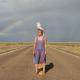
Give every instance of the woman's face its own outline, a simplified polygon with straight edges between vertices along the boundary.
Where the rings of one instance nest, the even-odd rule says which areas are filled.
[[[40,30],[38,30],[38,36],[42,36],[42,31]]]

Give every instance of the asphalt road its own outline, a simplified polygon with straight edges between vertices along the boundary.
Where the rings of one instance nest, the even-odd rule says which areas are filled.
[[[0,55],[0,80],[80,80],[80,58],[75,56],[69,55],[69,52],[68,55],[66,51],[66,53],[62,51],[60,51],[51,46],[47,46],[47,56],[46,71],[46,75],[44,76],[34,76],[35,69],[34,68],[33,59],[32,50],[33,52],[33,47],[29,46],[26,47],[10,53]]]

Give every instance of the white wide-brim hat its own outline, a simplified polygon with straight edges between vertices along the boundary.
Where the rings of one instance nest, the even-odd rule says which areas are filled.
[[[44,31],[44,30],[40,22],[38,22],[37,25],[37,29],[40,30]]]

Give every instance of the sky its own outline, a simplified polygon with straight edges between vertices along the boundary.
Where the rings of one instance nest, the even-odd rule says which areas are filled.
[[[37,36],[36,23],[40,21],[43,26],[45,31],[45,35],[47,38],[49,42],[79,42],[80,40],[80,0],[0,0],[0,41],[6,41],[10,42],[17,41],[33,41],[35,35],[36,36]]]

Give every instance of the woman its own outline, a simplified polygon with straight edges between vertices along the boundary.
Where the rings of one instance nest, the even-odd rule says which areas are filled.
[[[46,44],[47,40],[46,42],[46,37],[44,37],[44,29],[43,29],[41,24],[39,23],[37,23],[37,27],[38,35],[39,36],[35,37],[34,42],[34,49],[33,53],[34,57],[34,61],[36,72],[36,74],[40,73],[38,71],[39,66],[40,67],[41,64],[42,68],[42,74],[45,74],[45,70],[46,56]]]

